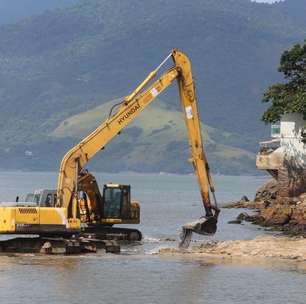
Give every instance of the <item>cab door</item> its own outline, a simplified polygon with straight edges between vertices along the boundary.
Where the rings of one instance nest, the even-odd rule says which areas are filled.
[[[104,196],[103,212],[104,218],[116,218],[120,220],[121,216],[122,192],[121,189],[116,187],[110,187],[104,186],[104,193],[103,198]]]

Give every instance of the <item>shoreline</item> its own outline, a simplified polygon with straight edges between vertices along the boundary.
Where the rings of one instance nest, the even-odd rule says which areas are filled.
[[[260,236],[256,238],[249,240],[212,241],[193,246],[187,250],[183,250],[176,248],[162,248],[155,254],[159,256],[175,256],[205,259],[205,261],[218,263],[223,262],[227,263],[234,262],[240,264],[252,264],[252,265],[290,262],[295,265],[297,264],[301,267],[306,270],[306,239],[301,237],[271,236]]]
[[[306,193],[303,193],[298,196],[292,197],[281,197],[279,194],[279,184],[274,180],[270,180],[257,190],[254,200],[249,200],[245,195],[238,201],[224,205],[222,208],[233,209],[247,209],[253,211],[251,215],[246,212],[240,213],[236,218],[229,222],[229,224],[240,224],[244,221],[250,222],[256,225],[263,227],[268,228],[272,231],[279,231],[288,236],[301,236],[306,238]]]

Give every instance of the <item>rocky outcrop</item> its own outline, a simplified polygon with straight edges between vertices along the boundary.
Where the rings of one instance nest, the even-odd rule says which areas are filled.
[[[279,186],[278,197],[296,197],[306,192],[306,170],[296,164],[294,158],[292,159],[285,159],[283,167],[278,170],[277,182]]]
[[[279,186],[278,182],[274,179],[271,179],[265,184],[257,190],[255,197],[255,202],[261,202],[265,201],[269,203],[272,202],[274,202],[277,198],[279,190]]]
[[[296,197],[284,197],[280,195],[281,191],[281,184],[274,180],[269,181],[257,191],[254,201],[251,201],[242,199],[235,203],[230,204],[226,207],[235,208],[243,208],[254,209],[258,211],[256,214],[251,216],[245,213],[240,214],[237,219],[237,223],[243,220],[253,222],[265,226],[272,226],[284,231],[296,234],[296,233],[306,235],[306,192]]]
[[[295,207],[296,208],[293,208],[291,216],[291,223],[297,225],[301,228],[305,228],[306,226],[306,200],[304,201],[305,200],[298,202]]]
[[[261,210],[260,215],[262,218],[266,226],[284,225],[289,223],[291,218],[292,212],[292,208],[293,207],[288,204],[283,204],[285,205],[279,204],[275,204]]]

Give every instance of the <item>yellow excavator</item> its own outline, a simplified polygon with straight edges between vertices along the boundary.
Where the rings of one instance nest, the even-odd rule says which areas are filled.
[[[95,178],[92,174],[85,169],[87,163],[127,126],[167,88],[175,81],[177,81],[183,113],[188,133],[191,156],[190,160],[196,174],[205,211],[205,215],[195,222],[184,225],[181,237],[181,247],[188,247],[192,232],[203,234],[212,234],[216,232],[219,212],[208,164],[203,147],[194,81],[192,75],[191,64],[187,56],[178,49],[174,49],[162,62],[159,66],[148,75],[145,79],[133,92],[111,108],[108,119],[99,126],[79,143],[66,153],[62,160],[59,172],[57,190],[40,190],[28,195],[24,202],[19,202],[12,206],[0,206],[0,234],[37,234],[41,236],[57,236],[86,235],[90,237],[94,236],[103,239],[119,238],[130,240],[141,240],[141,233],[135,229],[113,227],[113,225],[124,224],[138,224],[140,220],[140,208],[139,203],[131,200],[130,185],[111,184],[104,185],[101,193]],[[159,72],[169,58],[173,59],[174,65],[159,76]],[[215,203],[211,204],[210,192]]]

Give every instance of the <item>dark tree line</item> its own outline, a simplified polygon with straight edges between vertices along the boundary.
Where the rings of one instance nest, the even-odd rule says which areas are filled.
[[[290,50],[286,50],[282,55],[280,61],[279,72],[283,73],[286,81],[285,83],[277,83],[268,88],[264,95],[263,103],[264,102],[270,103],[270,107],[267,109],[262,118],[264,122],[269,123],[275,122],[279,120],[281,115],[287,113],[302,113],[306,120],[306,39],[304,44],[295,44]]]

